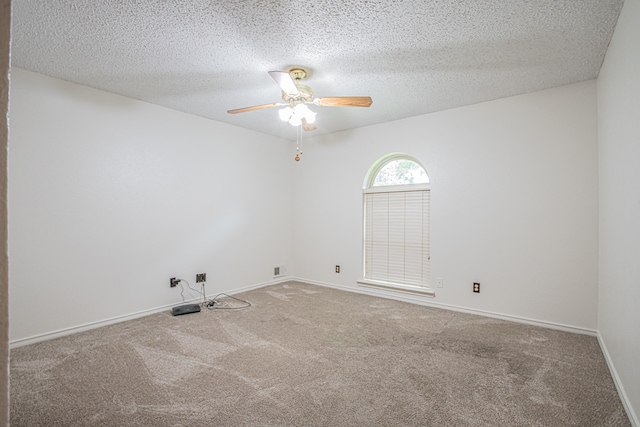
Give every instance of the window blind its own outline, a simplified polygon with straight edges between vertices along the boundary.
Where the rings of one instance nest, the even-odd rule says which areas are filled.
[[[365,257],[364,278],[372,280],[400,284],[428,287],[430,272],[429,224],[430,218],[430,193],[428,189],[412,191],[365,192],[365,210],[364,245]]]

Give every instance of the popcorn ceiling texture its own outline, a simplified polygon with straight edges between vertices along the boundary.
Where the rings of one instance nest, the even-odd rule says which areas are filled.
[[[12,65],[22,68],[288,139],[295,134],[292,127],[279,121],[275,108],[228,116],[228,109],[280,101],[280,92],[266,72],[299,65],[312,71],[307,83],[318,96],[372,96],[374,105],[369,109],[318,107],[318,134],[374,124],[596,78],[624,0],[505,0],[317,1],[301,2],[281,1],[139,0],[135,2],[76,0],[27,0],[14,3]]]

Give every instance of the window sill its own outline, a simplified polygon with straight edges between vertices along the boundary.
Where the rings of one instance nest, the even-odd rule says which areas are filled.
[[[357,283],[361,286],[402,292],[430,297],[435,297],[435,292],[429,288],[411,285],[407,285],[387,282],[382,282],[364,279],[360,279]]]

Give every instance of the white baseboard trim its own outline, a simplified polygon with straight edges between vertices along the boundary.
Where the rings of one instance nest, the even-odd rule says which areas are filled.
[[[633,408],[630,403],[620,378],[616,370],[603,338],[602,337],[599,331],[597,333],[597,338],[613,380],[630,422],[633,427],[640,427],[640,422]]]
[[[171,309],[173,307],[185,304],[202,302],[201,298],[195,298],[182,302],[165,305],[128,314],[114,317],[71,327],[14,340],[9,342],[10,349],[53,339],[68,335],[93,329],[146,316]],[[223,293],[231,295],[267,286],[294,280],[289,277],[283,276],[274,280],[216,293],[207,294],[206,298],[210,299],[221,293]]]
[[[295,277],[293,277],[288,280],[303,282],[316,285],[334,288],[346,291],[387,298],[427,306],[429,306],[488,317],[552,329],[592,336],[597,336],[596,330],[574,326],[510,315],[469,308],[437,302],[431,297],[364,287],[350,287]]]
[[[589,329],[503,314],[474,309],[436,302],[431,297],[420,295],[390,291],[382,289],[363,287],[350,287],[297,277],[283,276],[273,280],[207,295],[207,298],[211,298],[220,293],[226,293],[231,295],[289,281],[297,281],[320,286],[329,287],[341,290],[397,300],[421,305],[430,306],[505,320],[593,336],[597,336],[597,331]],[[9,342],[9,348],[15,348],[64,336],[150,315],[187,303],[199,302],[199,298],[162,306],[75,326],[15,340]]]
[[[472,314],[570,332],[596,336],[628,417],[633,427],[640,427],[640,423],[629,401],[603,339],[598,331],[589,329],[550,322],[468,308],[436,302],[430,297],[426,296],[388,291],[381,289],[358,287],[350,287],[296,277],[284,276],[267,282],[259,283],[208,295],[207,298],[212,298],[221,293],[232,295],[290,281],[296,281],[321,286],[333,288],[345,291],[392,299],[416,304]],[[11,349],[64,336],[142,317],[167,310],[173,307],[187,303],[199,302],[199,298],[191,300],[162,306],[133,313],[54,331],[15,340],[8,342]]]

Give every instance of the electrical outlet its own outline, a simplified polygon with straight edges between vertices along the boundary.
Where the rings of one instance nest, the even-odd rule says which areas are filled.
[[[176,287],[178,284],[179,280],[175,278],[170,278],[170,287]]]
[[[206,282],[206,273],[202,273],[200,274],[196,274],[196,283]]]
[[[335,273],[340,273],[340,265],[336,265],[335,268]]]
[[[473,292],[476,293],[480,293],[480,283],[474,282],[473,285]]]

